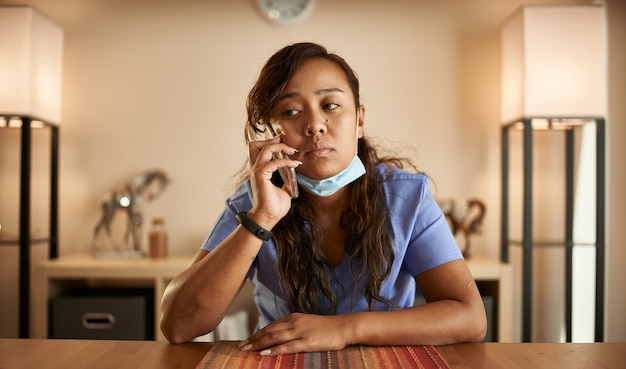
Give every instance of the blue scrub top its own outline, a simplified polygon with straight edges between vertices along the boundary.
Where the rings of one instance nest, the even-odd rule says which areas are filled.
[[[383,185],[390,213],[391,227],[391,234],[395,257],[390,275],[383,283],[381,289],[381,297],[391,301],[393,305],[375,302],[374,311],[380,311],[400,309],[413,306],[415,295],[415,276],[430,269],[448,262],[462,258],[461,252],[457,245],[446,220],[430,191],[428,177],[424,174],[410,173],[394,167],[390,175],[386,173],[386,167],[381,164],[377,170],[384,171],[386,178]],[[291,313],[287,301],[288,297],[281,287],[277,270],[277,255],[274,240],[265,241],[247,274],[254,286],[254,297],[259,313],[258,329]],[[363,293],[367,279],[367,275],[355,281],[350,269],[350,262],[346,256],[341,264],[335,267],[332,276],[332,286],[338,298],[337,314],[367,311],[367,301]],[[238,225],[235,216],[239,211],[248,211],[252,206],[252,193],[249,181],[245,181],[226,202],[225,207],[202,246],[203,250],[210,251],[225,239]],[[353,270],[361,270],[360,265],[355,265]]]

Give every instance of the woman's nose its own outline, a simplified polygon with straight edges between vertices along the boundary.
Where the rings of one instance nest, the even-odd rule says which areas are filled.
[[[318,115],[312,115],[310,118],[308,123],[305,128],[306,135],[309,136],[326,133],[328,119],[323,118]]]

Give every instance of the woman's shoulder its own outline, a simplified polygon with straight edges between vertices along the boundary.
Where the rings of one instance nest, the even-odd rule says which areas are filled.
[[[388,183],[394,185],[410,182],[417,184],[423,184],[428,185],[430,182],[429,176],[423,172],[411,172],[393,165],[389,166],[382,164],[378,164],[377,168],[383,179],[383,183]]]
[[[227,204],[233,205],[238,208],[242,206],[250,208],[252,204],[252,193],[250,181],[251,180],[247,179],[239,184],[235,191],[231,194],[227,200]]]
[[[378,168],[382,178],[382,185],[390,206],[398,201],[403,203],[407,206],[415,206],[423,201],[423,199],[431,197],[430,184],[429,176],[425,173],[421,172],[411,172],[395,166],[380,165]]]

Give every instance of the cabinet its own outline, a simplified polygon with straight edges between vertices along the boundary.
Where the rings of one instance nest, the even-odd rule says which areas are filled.
[[[95,258],[90,254],[75,254],[62,257],[55,260],[46,260],[39,264],[36,269],[34,285],[35,293],[35,313],[33,321],[35,338],[49,338],[49,301],[53,297],[78,288],[148,288],[154,291],[154,330],[156,339],[162,341],[166,340],[158,327],[161,314],[161,298],[168,283],[178,274],[191,264],[192,256],[169,257],[164,259],[139,258],[135,259]]]
[[[34,321],[35,331],[35,338],[49,338],[48,304],[51,298],[73,288],[98,287],[141,287],[152,288],[154,292],[154,329],[156,340],[164,341],[165,339],[159,328],[161,309],[160,301],[167,284],[191,263],[192,256],[171,257],[164,259],[97,259],[89,254],[76,254],[62,257],[58,259],[45,261],[38,265],[36,276],[36,299],[35,304],[36,312]],[[468,265],[482,293],[493,295],[495,299],[496,321],[495,331],[499,342],[510,342],[512,338],[512,315],[511,274],[509,266],[496,260],[476,257],[468,258]]]
[[[58,140],[59,130],[58,126],[39,121],[35,121],[28,117],[19,117],[0,115],[2,134],[7,133],[7,140],[13,140],[9,131],[19,130],[19,185],[18,214],[7,214],[3,212],[3,217],[14,217],[19,218],[17,225],[17,236],[12,235],[12,230],[3,229],[0,235],[0,247],[18,247],[18,306],[18,329],[20,338],[26,338],[30,336],[31,278],[31,246],[35,244],[49,243],[48,258],[57,258],[58,218],[58,155],[59,151]],[[49,130],[50,142],[50,151],[49,156],[50,164],[49,175],[49,229],[46,235],[33,237],[32,190],[36,179],[32,174],[32,151],[33,133],[35,129]],[[14,158],[16,153],[8,153],[4,149],[2,154]],[[2,278],[13,278],[4,275]],[[14,220],[8,219],[9,224]]]

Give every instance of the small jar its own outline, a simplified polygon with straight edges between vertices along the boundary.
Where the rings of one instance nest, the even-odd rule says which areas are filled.
[[[150,258],[163,258],[167,257],[168,241],[167,233],[165,227],[165,222],[163,218],[155,218],[152,222],[152,226],[151,230],[149,234],[149,254]]]

